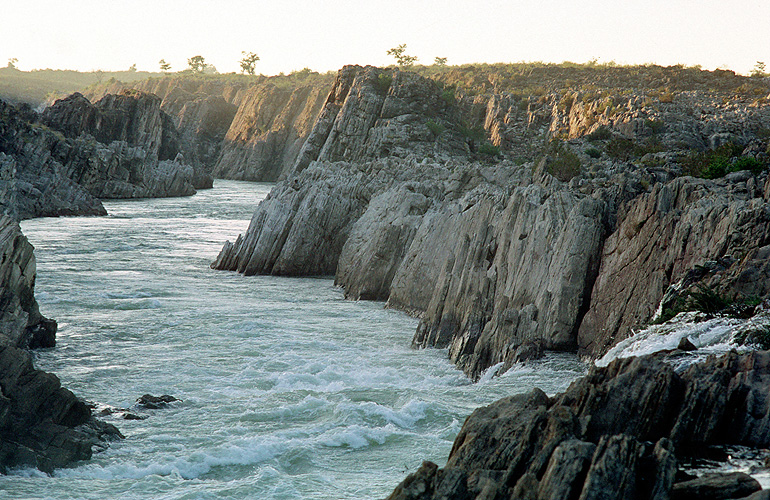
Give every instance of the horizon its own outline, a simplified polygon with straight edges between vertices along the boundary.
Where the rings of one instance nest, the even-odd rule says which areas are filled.
[[[159,7],[153,1],[137,0],[131,8],[88,0],[69,1],[62,10],[62,3],[51,0],[31,0],[6,7],[7,18],[15,21],[0,33],[0,67],[13,58],[19,70],[127,71],[134,64],[138,71],[160,72],[159,59],[170,62],[172,74],[187,69],[187,59],[199,54],[220,73],[238,73],[242,52],[255,52],[260,58],[255,67],[256,74],[287,74],[307,68],[323,74],[349,64],[388,66],[395,62],[386,50],[406,43],[406,53],[419,58],[416,64],[430,66],[435,57],[446,57],[448,65],[512,63],[523,62],[636,65],[698,66],[708,70],[728,69],[747,76],[759,61],[770,61],[770,10],[759,1],[748,1],[739,9],[711,0],[701,2],[652,0],[642,5],[619,5],[603,0],[590,0],[580,3],[485,0],[465,9],[464,3],[427,1],[414,3],[403,0],[388,2],[312,2],[305,0],[290,0],[279,5],[256,1],[238,0],[215,4],[201,0],[169,0]]]

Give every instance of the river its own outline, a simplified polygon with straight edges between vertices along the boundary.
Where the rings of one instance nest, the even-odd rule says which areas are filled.
[[[49,218],[24,221],[22,230],[36,248],[37,270],[36,294],[43,314],[58,321],[57,347],[35,353],[36,367],[56,373],[74,393],[97,404],[128,409],[145,420],[124,420],[117,414],[105,417],[127,436],[90,460],[48,475],[26,468],[0,478],[3,499],[346,499],[383,498],[425,459],[443,465],[462,422],[472,409],[537,386],[551,394],[563,389],[587,368],[575,355],[554,355],[473,384],[448,361],[446,350],[412,350],[409,345],[418,321],[400,312],[384,309],[382,303],[346,300],[331,278],[248,277],[209,269],[224,241],[244,232],[256,204],[268,194],[271,185],[218,180],[214,188],[186,198],[105,201],[108,216],[95,218]],[[146,393],[172,395],[182,400],[152,411],[134,406],[137,398]]]

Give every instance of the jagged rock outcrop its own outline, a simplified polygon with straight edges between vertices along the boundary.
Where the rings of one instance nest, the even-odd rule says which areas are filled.
[[[34,369],[30,354],[25,348],[52,347],[55,342],[56,322],[42,317],[34,297],[35,263],[32,246],[22,234],[17,222],[3,215],[0,219],[0,252],[2,256],[0,264],[0,471],[19,466],[32,466],[48,472],[76,461],[90,458],[93,446],[104,447],[104,438],[121,436],[115,427],[93,419],[89,408],[69,391],[61,386],[57,376]]]
[[[246,92],[225,136],[220,155],[213,171],[214,177],[238,180],[261,181],[274,181],[285,176],[292,167],[315,122],[322,107],[327,93],[326,87],[302,86],[295,88],[279,88],[269,83],[253,86]]]
[[[732,491],[742,497],[760,489],[759,483],[745,475],[727,474],[697,483],[677,480],[677,457],[698,455],[708,446],[734,444],[763,448],[770,444],[770,408],[764,395],[770,387],[770,353],[765,351],[740,355],[732,353],[692,366],[680,374],[662,360],[651,357],[616,360],[604,368],[593,368],[588,375],[576,381],[563,393],[550,398],[537,388],[530,393],[508,397],[472,412],[456,438],[446,465],[442,470],[428,461],[396,488],[389,500],[456,498],[460,499],[507,498],[534,500],[571,498],[590,499],[668,499],[697,490],[702,494]]]
[[[770,200],[763,189],[770,179],[744,174],[713,181],[683,177],[666,184],[656,184],[651,191],[631,201],[623,210],[617,230],[608,237],[604,247],[599,274],[592,292],[590,307],[580,327],[579,338],[580,348],[594,354],[601,353],[635,329],[649,322],[655,315],[669,287],[678,283],[695,268],[717,261],[723,264],[719,269],[702,273],[699,283],[735,297],[766,297],[770,291],[770,271],[766,258],[770,249]]]
[[[434,81],[409,72],[371,67],[347,66],[340,71],[312,132],[299,154],[293,172],[300,172],[313,161],[358,161],[393,156],[402,158],[411,155],[427,157],[447,157],[468,152],[468,146],[459,133],[457,110],[448,100],[442,98],[442,91]]]
[[[177,159],[159,161],[158,154],[165,150],[164,133],[150,125],[138,126],[133,118],[125,116],[125,123],[114,117],[109,119],[82,97],[73,97],[66,103],[52,107],[46,120],[62,117],[61,128],[76,137],[68,138],[61,132],[36,123],[37,115],[30,110],[24,112],[0,100],[0,203],[4,212],[18,219],[47,216],[74,215],[102,215],[107,214],[98,198],[131,198],[191,195],[195,193],[194,183],[196,176],[193,167],[182,163]],[[79,133],[82,128],[102,134],[114,134],[133,140],[147,140],[149,150],[142,145],[133,146],[123,140],[115,140],[106,145],[95,140],[90,133]],[[161,114],[151,113],[156,118],[155,125],[163,121]]]
[[[49,216],[74,215],[106,215],[106,211],[97,197],[69,177],[63,162],[72,165],[88,161],[88,155],[83,155],[80,148],[85,142],[68,141],[61,135],[33,124],[36,116],[31,110],[18,109],[0,99],[0,210],[16,219]]]
[[[66,137],[74,139],[86,134],[109,147],[114,143],[124,143],[133,148],[139,148],[142,152],[130,156],[139,157],[151,167],[160,162],[175,162],[165,164],[161,170],[173,168],[174,163],[185,164],[182,146],[182,138],[176,128],[171,117],[161,110],[161,100],[157,96],[136,91],[126,91],[121,94],[109,94],[92,105],[82,94],[77,93],[57,101],[51,106],[45,109],[40,118],[41,123],[55,130],[62,132]],[[160,196],[174,196],[194,194],[194,188],[210,188],[213,181],[207,173],[191,164],[180,168],[180,174],[190,177],[189,182],[193,189],[185,187],[178,191],[171,186],[157,189],[160,193],[168,189],[168,194]],[[144,182],[148,189],[152,189],[151,178],[143,178]]]
[[[448,347],[451,359],[474,379],[493,365],[507,368],[546,349],[577,350],[597,355],[652,317],[659,308],[676,299],[682,278],[692,287],[700,265],[712,271],[698,276],[697,285],[717,286],[720,292],[765,298],[769,292],[767,174],[759,172],[770,159],[761,131],[770,117],[770,105],[717,100],[712,94],[626,95],[622,101],[606,95],[556,92],[530,99],[507,94],[471,96],[451,92],[413,73],[349,66],[341,70],[290,175],[258,208],[247,233],[224,247],[213,267],[247,273],[300,274],[334,274],[349,298],[387,300],[389,306],[421,316],[413,346]],[[709,158],[692,152],[721,142],[717,136],[742,146],[741,158],[725,158],[727,166],[742,162],[754,169],[731,173],[719,181],[682,177],[686,156],[702,162]],[[518,157],[511,162],[473,151],[479,122],[484,125],[490,140]],[[644,160],[630,161],[638,148],[645,150]],[[571,140],[532,147],[559,136]]]
[[[0,261],[0,333],[6,337],[12,346],[24,348],[51,347],[55,344],[56,322],[43,317],[39,311],[38,305],[34,297],[34,287],[36,271],[35,259],[32,246],[23,235],[17,223],[7,216],[0,216],[0,250],[2,254]]]

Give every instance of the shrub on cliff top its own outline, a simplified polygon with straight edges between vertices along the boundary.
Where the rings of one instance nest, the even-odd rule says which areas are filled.
[[[768,166],[751,156],[739,156],[743,148],[732,143],[727,143],[715,149],[704,152],[691,152],[680,161],[685,174],[708,179],[714,179],[723,177],[729,173],[744,170],[748,170],[756,175]]]

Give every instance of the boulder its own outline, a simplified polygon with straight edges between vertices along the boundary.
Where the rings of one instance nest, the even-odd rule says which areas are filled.
[[[560,499],[564,498],[601,499],[736,498],[746,496],[759,489],[757,481],[741,473],[721,474],[676,482],[678,456],[693,456],[714,445],[741,445],[764,449],[770,442],[767,430],[770,414],[763,396],[770,387],[770,351],[741,354],[731,353],[718,358],[713,357],[678,374],[657,356],[616,360],[603,368],[592,368],[588,375],[574,382],[565,392],[550,398],[539,390],[508,397],[473,412],[467,419],[455,440],[445,468],[426,463],[398,487],[390,498],[409,499],[470,498]]]

